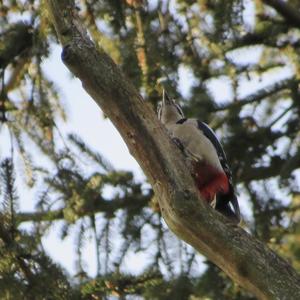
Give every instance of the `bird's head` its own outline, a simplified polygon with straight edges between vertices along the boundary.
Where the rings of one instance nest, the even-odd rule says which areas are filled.
[[[164,124],[174,124],[181,119],[185,117],[181,108],[174,100],[169,97],[165,91],[164,89],[163,92],[163,98],[161,102],[159,103],[157,108],[158,116],[159,120]]]

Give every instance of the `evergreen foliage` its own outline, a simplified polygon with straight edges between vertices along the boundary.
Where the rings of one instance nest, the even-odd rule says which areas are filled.
[[[67,119],[59,84],[48,79],[41,64],[49,56],[56,38],[48,17],[45,1],[2,0],[0,4],[0,132],[1,136],[0,169],[0,299],[111,299],[115,296],[121,299],[234,299],[249,300],[254,298],[237,286],[210,262],[204,262],[202,257],[172,234],[162,220],[157,202],[147,182],[137,182],[132,173],[113,166],[99,152],[92,149],[75,132],[63,137],[57,122]],[[300,152],[299,148],[300,12],[299,1],[289,0],[278,6],[279,0],[229,0],[169,1],[79,0],[77,4],[82,18],[94,42],[105,49],[139,90],[145,99],[155,107],[162,96],[158,82],[164,82],[170,94],[180,102],[187,116],[196,117],[210,124],[222,139],[239,191],[245,228],[287,259],[300,271],[299,215],[300,191],[299,180]],[[75,232],[77,275],[72,278],[45,253],[41,239],[61,220],[60,235],[63,240]],[[92,279],[88,274],[82,260],[82,251],[90,235],[97,250],[97,275]],[[142,253],[148,258],[146,269],[140,274],[127,274],[126,261],[129,253]],[[18,209],[26,197],[19,181],[25,182],[28,190],[36,190],[35,211],[27,212]],[[188,73],[189,81],[182,85],[182,73]],[[229,91],[222,94],[221,87]]]

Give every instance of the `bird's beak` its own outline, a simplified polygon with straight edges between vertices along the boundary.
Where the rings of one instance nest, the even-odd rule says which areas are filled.
[[[163,97],[162,101],[163,105],[169,105],[173,103],[172,99],[170,98],[164,88],[163,90]]]

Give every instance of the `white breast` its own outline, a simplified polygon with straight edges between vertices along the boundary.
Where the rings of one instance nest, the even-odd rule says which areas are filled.
[[[170,134],[173,138],[179,139],[183,146],[187,155],[194,159],[201,161],[205,161],[219,170],[224,171],[221,165],[215,148],[208,138],[204,135],[202,131],[198,129],[197,120],[193,119],[189,119],[182,124],[165,124]]]

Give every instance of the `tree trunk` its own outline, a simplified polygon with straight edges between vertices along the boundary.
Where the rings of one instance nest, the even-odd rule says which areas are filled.
[[[157,119],[152,108],[141,97],[135,88],[125,77],[109,56],[101,49],[97,48],[89,38],[86,31],[83,27],[72,0],[47,0],[50,15],[63,48],[62,57],[63,61],[74,75],[80,79],[85,89],[110,119],[121,134],[131,153],[139,163],[149,180],[158,199],[163,217],[171,230],[180,238],[188,243],[227,273],[233,280],[254,294],[260,299],[300,299],[300,278],[294,269],[284,260],[278,256],[260,241],[252,237],[242,229],[233,225],[224,217],[209,207],[199,196],[183,156],[167,135],[166,131]]]

